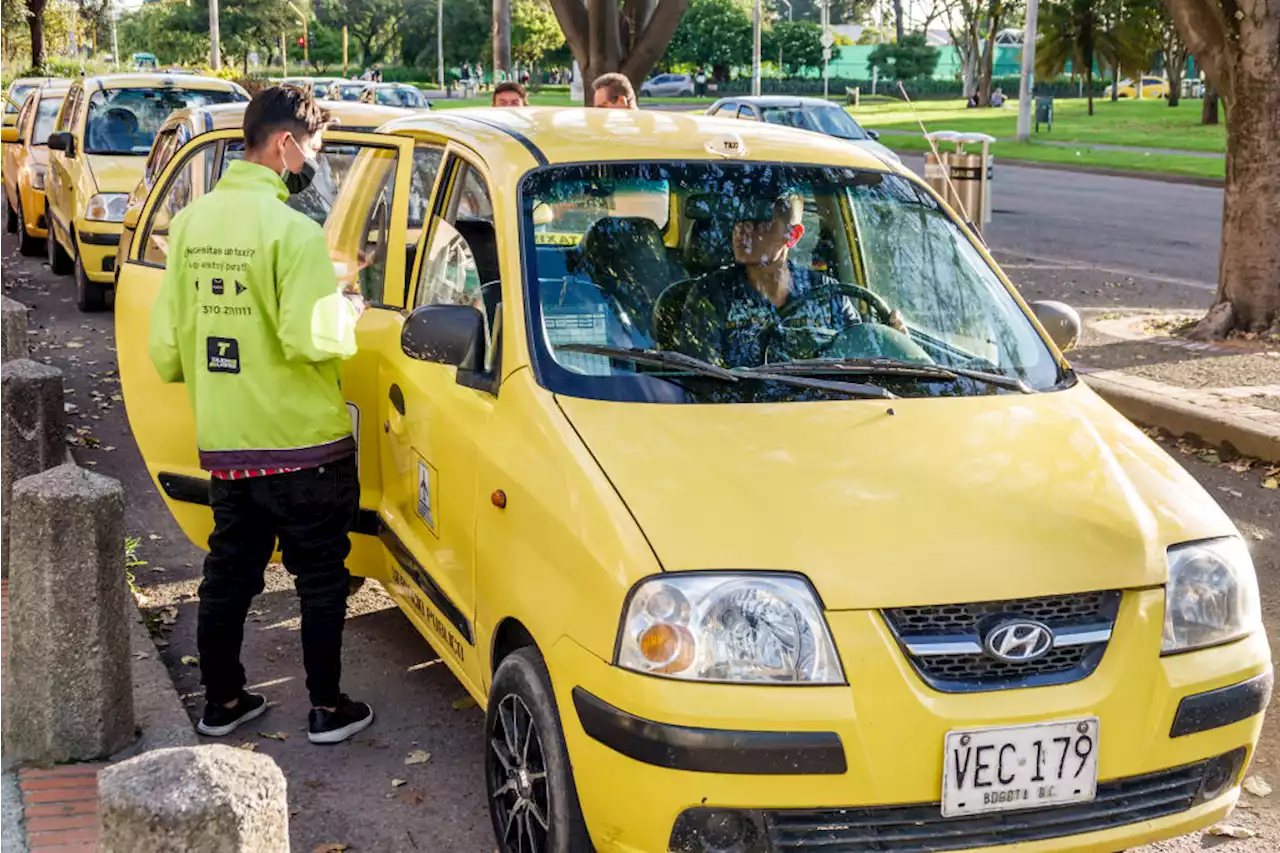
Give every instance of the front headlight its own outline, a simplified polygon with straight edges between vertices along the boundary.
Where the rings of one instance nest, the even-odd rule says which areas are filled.
[[[708,573],[668,574],[642,581],[633,591],[623,617],[617,655],[618,666],[643,673],[696,681],[781,683],[785,684],[842,683],[844,679],[840,663],[814,591],[805,579],[797,575]]]
[[[86,205],[85,218],[92,221],[121,222],[123,221],[128,201],[128,195],[123,193],[104,193],[93,196]]]
[[[32,189],[43,191],[45,189],[46,169],[45,165],[33,164],[30,166],[31,182]]]
[[[1169,577],[1167,588],[1162,652],[1166,654],[1188,651],[1232,641],[1248,634],[1262,627],[1258,586],[1254,567],[1244,542],[1236,536],[1174,546],[1167,550]]]

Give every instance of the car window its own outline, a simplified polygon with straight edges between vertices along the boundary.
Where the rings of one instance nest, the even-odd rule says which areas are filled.
[[[74,116],[81,91],[78,86],[70,89],[55,123],[55,131],[70,131],[74,126]]]
[[[773,107],[764,109],[764,118],[766,122],[817,132],[843,139],[854,140],[868,139],[866,132],[840,107],[798,107]]]
[[[175,151],[177,138],[176,129],[171,129],[160,134],[157,138],[148,157],[144,170],[143,181],[149,187],[154,183]]]
[[[451,194],[443,207],[445,214],[434,219],[415,294],[415,306],[431,304],[462,304],[474,306],[485,315],[487,332],[491,329],[501,302],[501,292],[496,233],[493,222],[491,196],[483,176],[471,164],[459,160],[452,184]]]
[[[576,351],[574,345],[671,350],[729,368],[755,368],[771,363],[813,359],[888,358],[928,365],[967,367],[1001,373],[1046,391],[1059,381],[1058,364],[1025,313],[964,231],[930,194],[900,176],[856,169],[771,163],[687,162],[547,166],[525,175],[520,188],[525,229],[536,249],[525,263],[525,297],[539,379],[551,392],[600,399],[683,403],[776,402],[839,398],[824,390],[742,378],[733,383],[668,366],[656,368],[619,357]],[[535,238],[547,208],[561,219],[597,210],[600,198],[622,187],[633,193],[645,187],[670,194],[683,226],[678,246],[669,246],[655,226],[636,217],[610,216],[596,219],[578,245],[545,244]],[[989,395],[1002,390],[979,381],[925,382],[900,376],[865,378],[903,396]],[[781,259],[778,277],[765,276],[761,270]],[[769,289],[784,281],[781,294]]]
[[[142,243],[141,260],[145,263],[161,266],[166,265],[169,245],[169,227],[173,217],[208,188],[216,156],[217,141],[210,141],[190,152],[176,171],[172,173],[153,209],[144,229],[145,236]]]
[[[37,84],[31,83],[22,83],[20,84],[15,84],[10,88],[9,99],[5,103],[4,111],[8,114],[15,114],[19,112],[28,94],[35,88]]]
[[[184,108],[239,101],[243,98],[235,91],[200,91],[169,87],[103,89],[93,93],[89,99],[84,145],[86,153],[119,154],[147,154],[160,127],[171,112]]]
[[[738,117],[743,119],[756,120],[756,116],[753,109],[749,106],[743,105],[738,109]]]
[[[31,145],[46,145],[49,136],[53,131],[56,118],[63,102],[62,95],[52,97],[43,97],[39,100],[34,119],[34,128],[31,134],[30,141]]]

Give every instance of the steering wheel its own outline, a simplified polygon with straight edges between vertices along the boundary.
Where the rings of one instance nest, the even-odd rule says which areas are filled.
[[[882,297],[870,290],[858,285],[842,283],[837,283],[833,289],[841,295],[866,302],[877,316],[876,321],[886,326],[891,324],[892,309]],[[811,292],[791,298],[789,305],[799,305],[817,298],[824,298],[830,295],[831,288],[816,288]]]

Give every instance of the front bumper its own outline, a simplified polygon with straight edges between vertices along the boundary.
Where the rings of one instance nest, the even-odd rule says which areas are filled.
[[[1184,698],[1270,674],[1269,646],[1261,633],[1229,645],[1178,656],[1159,657],[1164,593],[1156,589],[1126,593],[1106,655],[1091,676],[1070,685],[948,695],[929,688],[909,665],[878,612],[829,612],[827,616],[851,686],[780,687],[700,684],[644,676],[617,669],[565,637],[549,649],[548,658],[582,806],[596,847],[602,851],[667,851],[676,819],[689,808],[716,807],[776,813],[906,806],[936,809],[942,786],[941,747],[947,730],[1012,725],[1094,716],[1100,718],[1099,786],[1193,765],[1243,748],[1247,762],[1261,730],[1261,714],[1174,738],[1173,727]],[[1169,814],[1093,831],[1005,844],[995,849],[1031,853],[1054,851],[1113,851],[1196,830],[1223,817],[1238,795],[1238,774],[1224,793]],[[708,729],[722,739],[736,732],[774,736],[780,751],[758,753],[755,766],[693,767],[686,758]],[[599,716],[578,713],[584,693],[640,722],[621,725],[634,742],[646,742],[644,722],[695,731],[663,731],[677,748],[640,754],[622,742],[602,743]],[[844,773],[831,765],[830,739],[835,736],[843,749]],[[1245,703],[1258,702],[1262,691],[1247,688],[1232,695]],[[784,773],[788,743],[797,748],[794,773]]]
[[[81,220],[76,223],[76,237],[77,247],[88,279],[95,283],[114,284],[116,257],[122,229],[122,223],[113,223]]]

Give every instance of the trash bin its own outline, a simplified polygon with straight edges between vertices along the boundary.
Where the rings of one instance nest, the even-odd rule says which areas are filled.
[[[1035,128],[1037,133],[1039,132],[1040,124],[1045,123],[1049,132],[1052,132],[1053,114],[1053,99],[1051,95],[1044,97],[1037,97],[1035,100]]]
[[[961,216],[981,235],[985,223],[991,222],[991,186],[994,158],[988,153],[990,143],[995,142],[995,138],[985,134],[948,131],[937,131],[926,136],[935,143],[946,142],[955,144],[955,152],[938,151],[937,155],[931,152],[926,155],[925,180]],[[982,144],[981,153],[971,153],[965,150],[965,145]]]

